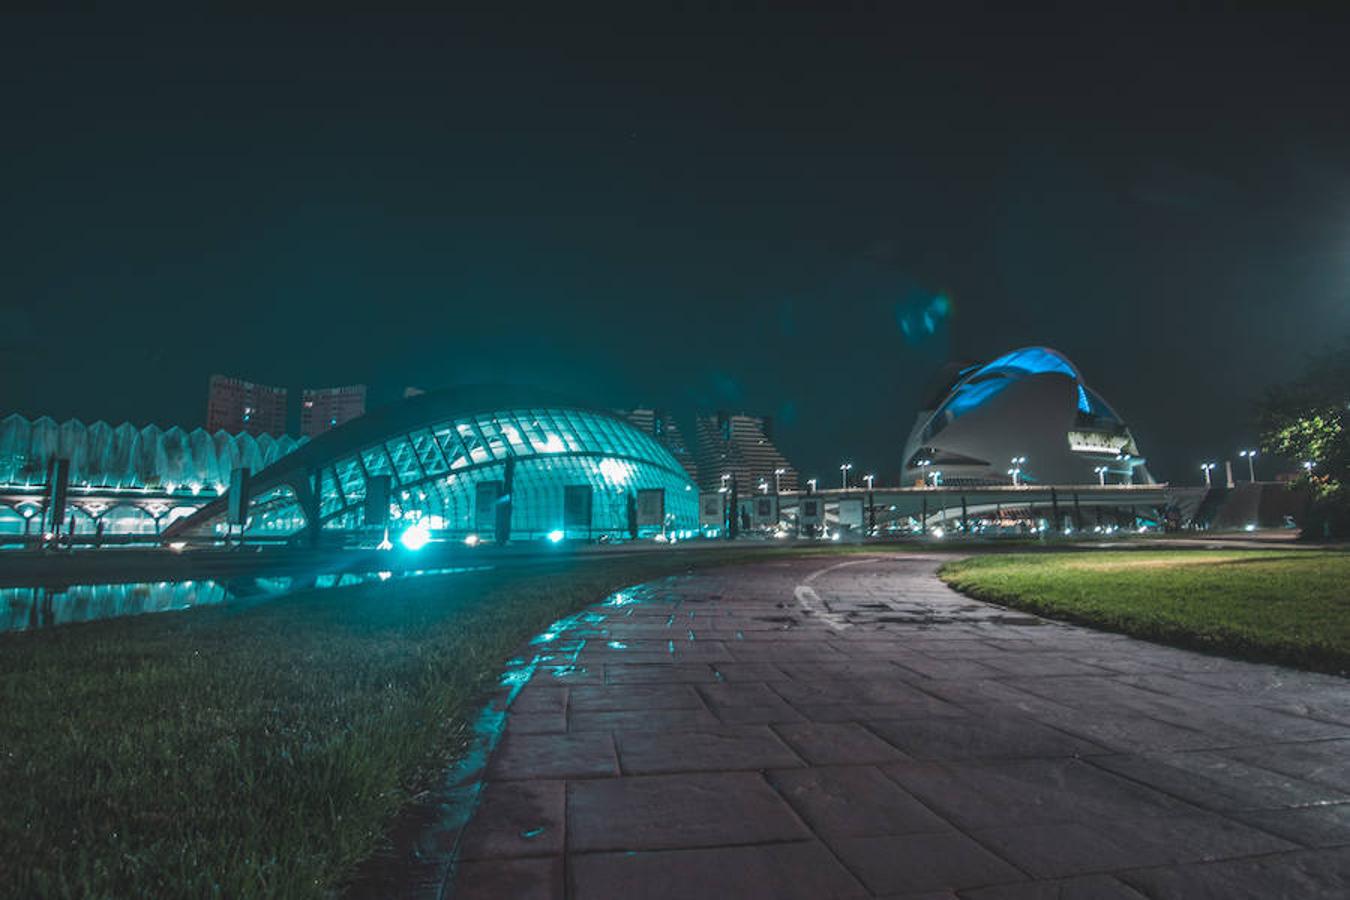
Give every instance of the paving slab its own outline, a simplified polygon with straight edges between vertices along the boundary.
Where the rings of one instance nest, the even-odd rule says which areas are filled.
[[[842,765],[862,765],[897,761],[908,758],[903,752],[862,725],[854,722],[831,723],[813,722],[775,724],[773,729],[808,765],[819,766]]]
[[[962,892],[961,900],[1149,900],[1146,896],[1113,876],[1091,875],[1061,880],[1046,880],[981,888]]]
[[[951,820],[972,829],[1008,824],[1089,823],[1131,814],[1159,815],[1197,811],[1191,805],[1169,795],[1095,767],[1078,759],[1055,758],[932,763],[903,762],[884,765],[881,769],[905,789]]]
[[[833,848],[844,862],[863,882],[868,889],[879,895],[949,888],[960,889],[990,884],[1020,880],[1024,877],[1019,871],[969,837],[953,832],[839,839],[833,843]]]
[[[554,734],[513,734],[508,730],[488,767],[488,781],[550,778],[614,776],[618,774],[618,761],[612,737],[608,732]]]
[[[574,781],[568,785],[568,811],[569,849],[576,852],[604,850],[650,850],[746,844],[809,839],[812,835],[759,773],[745,772],[715,772]]]
[[[902,789],[874,767],[851,765],[835,767],[817,767],[773,771],[768,774],[770,782],[816,834],[826,838],[909,834],[921,832],[951,832],[952,825]]]
[[[1022,824],[975,830],[973,834],[980,842],[1035,877],[1046,878],[1231,857],[1252,856],[1297,848],[1293,843],[1228,818],[1203,813],[1179,816],[1101,818],[1091,823]]]
[[[1350,848],[1341,847],[1334,850],[1280,854],[1255,858],[1175,867],[1163,867],[1120,874],[1121,879],[1139,889],[1153,900],[1288,900],[1307,898],[1345,898],[1350,880]]]
[[[485,786],[474,818],[466,828],[460,842],[459,855],[460,860],[529,856],[560,856],[564,849],[565,800],[566,786],[562,780],[539,780],[494,782]]]
[[[645,898],[649,900],[688,900],[692,898],[737,898],[741,900],[841,900],[870,897],[869,893],[820,843],[798,843],[657,852],[582,854],[573,858],[573,900],[613,900],[617,898]]]
[[[869,726],[878,734],[913,758],[921,760],[959,760],[963,759],[1076,756],[1105,753],[1100,746],[1039,722],[1029,716],[998,713],[963,718],[945,717],[906,721],[878,721]]]
[[[676,578],[619,592],[519,652],[533,673],[514,699],[504,691],[494,708],[505,708],[503,736],[491,754],[474,815],[461,833],[447,894],[454,897],[707,897],[750,898],[885,897],[915,900],[1130,900],[1182,897],[1350,897],[1350,683],[1343,679],[1212,657],[1003,610],[953,593],[935,578],[939,558],[891,555],[848,559],[781,559]],[[830,615],[797,599],[806,583]]]
[[[564,900],[564,859],[560,856],[552,858],[492,859],[460,862],[455,869],[454,897],[458,900],[501,900],[506,897],[515,900]]]
[[[624,774],[646,774],[676,772],[754,770],[798,766],[806,764],[766,725],[747,725],[743,726],[719,726],[706,729],[671,732],[637,731],[620,732],[617,736],[621,765]]]

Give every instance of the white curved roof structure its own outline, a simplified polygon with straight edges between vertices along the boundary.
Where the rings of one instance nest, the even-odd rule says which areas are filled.
[[[172,427],[164,430],[154,424],[139,428],[127,422],[116,426],[100,421],[89,424],[73,419],[60,423],[46,416],[33,420],[15,414],[0,420],[0,486],[38,486],[46,483],[48,463],[56,456],[71,459],[71,486],[123,490],[151,488],[172,493],[179,488],[222,492],[229,483],[231,470],[242,465],[258,471],[296,450],[305,443],[305,438],[258,436]]]
[[[1013,482],[1012,459],[1026,460],[1017,464],[1019,482],[1052,484],[1096,484],[1102,479],[1097,469],[1104,467],[1106,483],[1154,483],[1128,427],[1114,409],[1085,382],[1079,369],[1063,354],[1047,347],[1027,347],[1010,351],[987,363],[963,369],[935,408],[921,412],[904,449],[903,470],[906,483],[937,478],[944,484],[1007,484]]]

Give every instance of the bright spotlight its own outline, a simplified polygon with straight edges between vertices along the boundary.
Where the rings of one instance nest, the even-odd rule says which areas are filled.
[[[562,541],[565,535],[563,531],[558,529],[549,532],[547,536],[549,541],[556,544]]]
[[[401,533],[400,542],[405,548],[411,551],[420,551],[430,540],[430,529],[423,523],[419,522],[412,525]]]
[[[479,536],[475,534],[470,534],[464,538],[465,545],[469,547],[476,547],[480,542]]]

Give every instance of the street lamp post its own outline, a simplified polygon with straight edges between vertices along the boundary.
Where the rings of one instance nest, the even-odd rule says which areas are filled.
[[[864,479],[867,484],[867,488],[869,492],[873,490],[874,479],[875,475],[871,474],[864,475]]]
[[[847,472],[853,468],[852,463],[845,463],[840,465],[841,477],[841,490],[847,490]]]
[[[782,475],[786,473],[787,469],[779,467],[774,470],[774,491],[775,495],[780,494],[780,479]]]
[[[1257,454],[1257,450],[1252,449],[1240,451],[1239,456],[1246,458],[1249,468],[1249,481],[1255,482],[1254,473],[1254,458]]]
[[[1105,486],[1105,476],[1108,470],[1107,466],[1097,466],[1093,471],[1099,476],[1099,486]]]
[[[1011,458],[1012,468],[1007,471],[1012,476],[1012,486],[1019,486],[1019,478],[1022,471],[1022,467],[1028,459],[1024,456],[1020,456]]]
[[[817,482],[817,478],[811,478],[807,480],[808,490],[808,494],[814,494],[816,490]]]
[[[1204,475],[1206,488],[1212,486],[1211,477],[1211,470],[1215,468],[1216,463],[1208,463],[1202,464],[1201,468]]]
[[[917,460],[916,466],[920,469],[921,475],[921,481],[924,486],[928,486],[928,479],[929,467],[931,467],[931,460],[925,459]]]

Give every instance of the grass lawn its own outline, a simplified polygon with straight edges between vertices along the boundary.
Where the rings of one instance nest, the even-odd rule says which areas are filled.
[[[0,636],[0,893],[12,896],[321,896],[373,849],[390,817],[462,747],[478,701],[515,648],[554,620],[625,585],[742,557],[733,550],[570,561],[519,570],[427,577],[303,593],[259,606],[206,608]]]
[[[1350,553],[1299,551],[1196,551],[1192,550],[993,555],[949,563],[940,576],[955,588],[977,598],[1162,642],[1252,659],[1338,673],[1350,672]]]

